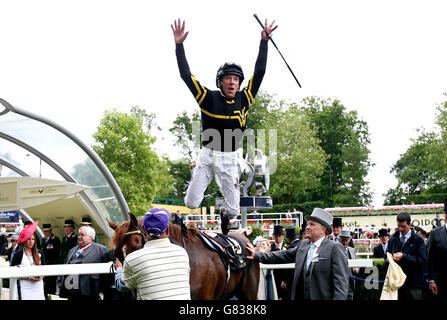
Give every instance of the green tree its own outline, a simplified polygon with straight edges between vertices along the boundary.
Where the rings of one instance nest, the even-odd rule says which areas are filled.
[[[408,202],[406,199],[409,197],[416,199],[419,197],[425,202],[430,201],[430,194],[434,199],[438,199],[441,194],[447,195],[447,102],[443,102],[437,106],[437,112],[435,122],[436,126],[433,131],[419,130],[421,132],[416,139],[410,139],[411,143],[409,147],[400,157],[392,167],[391,172],[397,178],[397,186],[388,190],[385,195],[385,204],[398,204]]]
[[[320,146],[320,142],[316,135],[316,131],[311,129],[308,118],[305,115],[297,106],[292,104],[286,110],[282,111],[277,110],[269,124],[277,128],[277,170],[271,177],[271,183],[270,194],[274,199],[275,203],[285,203],[289,204],[295,202],[304,194],[313,190],[319,184],[319,178],[324,170],[325,164],[327,158],[323,150]]]
[[[435,138],[433,139],[432,148],[429,157],[430,169],[432,174],[429,180],[429,188],[432,189],[443,190],[443,192],[447,192],[447,100],[437,106],[436,123],[436,127],[434,132]],[[443,94],[447,96],[447,93]]]
[[[317,130],[317,136],[321,141],[320,145],[325,152],[329,156],[321,178],[320,184],[310,200],[322,200],[329,206],[360,206],[368,204],[371,199],[371,194],[369,190],[369,182],[365,179],[372,164],[369,158],[370,151],[368,147],[370,141],[367,123],[359,119],[356,111],[349,111],[337,100],[308,97],[302,100],[302,109],[310,119],[311,127]]]
[[[150,131],[153,125],[154,115],[134,106],[129,114],[111,110],[106,111],[97,130],[93,136],[95,140],[93,148],[107,166],[120,187],[131,211],[140,216],[149,209],[154,198],[167,195],[172,188],[172,179],[168,171],[168,164],[166,159],[160,159],[151,146],[155,141],[155,137],[151,136]]]

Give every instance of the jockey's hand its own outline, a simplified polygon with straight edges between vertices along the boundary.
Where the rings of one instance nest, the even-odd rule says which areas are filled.
[[[245,246],[245,247],[247,250],[246,254],[246,258],[250,260],[253,260],[255,255],[255,250],[252,244],[251,243],[247,243]]]
[[[174,23],[174,27],[171,23],[171,28],[173,32],[174,36],[174,39],[176,44],[180,44],[183,43],[187,36],[189,32],[184,33],[185,27],[185,22],[184,20],[182,24],[180,19],[180,18],[176,21],[175,19]]]
[[[269,25],[267,19],[265,21],[264,28],[261,32],[261,36],[262,40],[269,40],[269,38],[266,33],[267,32],[269,36],[271,36],[273,31],[279,26],[275,25],[277,26],[274,26],[275,20]]]
[[[115,264],[115,269],[122,268],[123,266],[119,259],[116,259]]]

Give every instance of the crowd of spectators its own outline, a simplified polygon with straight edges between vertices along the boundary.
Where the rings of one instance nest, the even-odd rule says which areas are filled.
[[[0,255],[5,257],[11,266],[26,267],[26,266],[50,264],[95,263],[107,262],[115,260],[113,253],[105,246],[97,243],[96,231],[91,226],[91,221],[90,217],[84,217],[80,223],[80,228],[76,233],[74,221],[69,219],[64,221],[64,234],[62,241],[54,234],[51,224],[42,224],[42,230],[45,236],[39,240],[36,231],[39,222],[25,222],[23,228],[18,228],[19,232],[11,234],[5,234],[4,241],[0,247]],[[101,291],[104,296],[113,290],[113,279],[109,279],[111,285],[107,285],[106,276],[97,275],[86,275],[31,277],[20,278],[17,283],[17,292],[16,299],[23,300],[36,300],[51,299],[51,296],[57,294],[69,300],[99,300]]]
[[[355,275],[359,272],[359,268],[348,268],[347,260],[357,258],[357,252],[354,248],[352,239],[379,239],[374,245],[373,258],[384,259],[386,265],[390,257],[399,265],[406,277],[405,283],[399,290],[399,300],[422,300],[426,298],[429,291],[432,298],[441,298],[445,297],[447,253],[445,241],[447,237],[447,228],[444,224],[428,232],[412,224],[409,213],[400,213],[397,217],[395,229],[386,226],[362,231],[359,227],[354,230],[343,229],[341,219],[334,218],[325,210],[316,208],[312,214],[306,217],[307,223],[300,226],[299,235],[295,224],[284,227],[280,225],[263,225],[264,235],[256,237],[253,243],[256,247],[248,247],[247,258],[266,263],[295,263],[295,269],[285,270],[261,270],[258,299],[342,299],[353,300],[357,283]],[[19,234],[4,234],[3,242],[0,246],[0,255],[6,256],[12,266],[24,266],[65,263],[70,264],[115,261],[114,255],[106,246],[97,243],[96,231],[91,227],[91,219],[83,219],[81,226],[76,233],[73,220],[66,220],[64,226],[64,236],[62,241],[52,233],[52,224],[43,224],[44,237],[39,240],[35,233],[38,223],[26,223]],[[134,267],[124,263],[124,272],[118,272],[119,278],[106,283],[101,275],[76,275],[53,277],[26,277],[18,280],[18,299],[48,299],[50,294],[57,294],[70,300],[99,300],[101,291],[106,298],[107,290],[124,291],[124,288],[140,290],[140,297],[150,297],[152,292],[142,293],[139,282],[132,275]],[[162,210],[148,213],[147,228],[154,231],[150,242],[151,246],[158,243],[169,246],[166,225],[172,218],[166,211],[164,220],[160,222],[158,216]],[[319,286],[327,291],[316,291],[310,287],[317,285],[305,281],[316,281]],[[330,274],[325,273],[323,266],[326,260],[332,264],[327,270],[333,270]],[[179,214],[173,216],[174,223],[183,223]],[[313,280],[308,275],[314,271]],[[148,274],[140,280],[147,281]],[[174,250],[173,254],[185,254]],[[117,284],[120,290],[114,290]],[[299,251],[307,254],[298,255]]]

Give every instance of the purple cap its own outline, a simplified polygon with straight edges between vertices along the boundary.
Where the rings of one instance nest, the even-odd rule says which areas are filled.
[[[164,233],[168,226],[171,214],[165,209],[161,208],[153,208],[147,212],[144,217],[144,227],[146,231],[149,236],[158,236]]]

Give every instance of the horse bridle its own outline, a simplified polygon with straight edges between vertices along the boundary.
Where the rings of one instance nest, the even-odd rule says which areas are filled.
[[[137,223],[138,230],[130,231],[126,233],[125,232],[125,236],[135,234],[139,234],[141,236],[143,245],[144,246],[146,242],[146,237],[145,239],[144,233],[140,225],[138,224]]]

